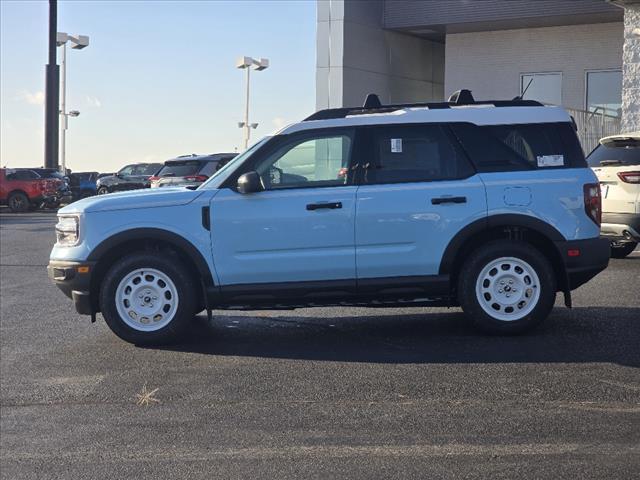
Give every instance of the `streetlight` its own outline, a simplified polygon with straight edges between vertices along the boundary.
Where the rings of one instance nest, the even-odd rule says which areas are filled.
[[[244,128],[244,149],[246,150],[248,147],[251,129],[257,128],[258,124],[249,122],[249,105],[250,83],[250,73],[251,67],[257,71],[262,71],[269,67],[269,60],[265,58],[255,59],[251,57],[243,56],[238,59],[236,63],[237,68],[246,70],[246,100],[244,122],[238,122],[238,128]]]
[[[60,99],[60,108],[59,112],[61,120],[62,126],[60,130],[60,156],[61,162],[60,167],[63,174],[66,174],[66,131],[68,127],[68,116],[76,117],[81,113],[76,110],[69,112],[66,111],[66,46],[69,41],[71,44],[71,48],[79,50],[89,46],[89,37],[82,35],[73,36],[62,32],[57,32],[56,41],[58,47],[62,46],[61,70]]]

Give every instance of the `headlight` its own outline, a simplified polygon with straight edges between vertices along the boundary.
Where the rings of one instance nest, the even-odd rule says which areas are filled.
[[[72,246],[77,244],[79,239],[79,218],[76,216],[58,216],[58,222],[55,227],[57,240],[57,244],[61,246]]]

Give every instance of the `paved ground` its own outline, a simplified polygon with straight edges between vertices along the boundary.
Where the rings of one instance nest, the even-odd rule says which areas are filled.
[[[190,341],[170,349],[142,349],[120,342],[101,321],[95,324],[74,313],[71,303],[47,280],[45,267],[53,236],[53,214],[9,215],[0,213],[0,339],[1,351],[0,374],[0,477],[5,478],[256,478],[506,478],[639,478],[640,463],[640,251],[625,260],[613,260],[609,269],[574,294],[574,310],[557,307],[545,327],[525,337],[486,338],[468,327],[457,309],[418,309],[378,310],[333,308],[287,312],[221,313],[211,326],[200,316]],[[134,397],[146,385],[161,402],[137,407]]]

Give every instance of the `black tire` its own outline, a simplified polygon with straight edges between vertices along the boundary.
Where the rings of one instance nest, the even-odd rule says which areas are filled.
[[[461,266],[457,284],[457,295],[462,309],[475,326],[486,332],[493,334],[518,334],[532,329],[546,319],[553,307],[556,295],[556,280],[553,268],[549,261],[539,250],[527,243],[514,241],[498,240],[486,244],[473,251]],[[507,315],[513,313],[516,318],[509,320],[500,319],[488,314],[481,305],[476,292],[477,283],[482,272],[491,262],[504,257],[512,257],[529,265],[538,277],[540,285],[537,303],[524,317],[517,318],[519,301],[510,309],[506,307],[503,314]],[[510,272],[497,270],[497,275],[504,275],[507,279]],[[524,289],[513,296],[519,298]],[[492,300],[490,292],[488,297],[487,303]],[[496,279],[495,288],[500,288]],[[493,305],[500,305],[495,301]],[[491,275],[491,269],[487,275]],[[485,285],[493,285],[489,282]]]
[[[624,243],[614,244],[613,242],[611,245],[611,257],[621,259],[627,257],[630,253],[634,251],[638,244],[638,242],[626,242]]]
[[[101,285],[99,296],[99,301],[102,314],[107,324],[115,334],[125,341],[138,345],[160,345],[173,343],[177,341],[191,324],[198,302],[197,294],[199,287],[197,282],[179,259],[170,254],[165,253],[161,255],[142,252],[132,253],[117,261],[106,274]],[[116,292],[119,284],[125,277],[136,270],[145,268],[158,270],[168,277],[176,287],[178,304],[175,313],[168,324],[155,331],[144,331],[133,328],[123,320],[116,306]]]
[[[30,204],[28,197],[24,193],[20,192],[14,192],[9,195],[7,202],[10,210],[14,213],[23,213],[28,211]]]
[[[102,195],[110,193],[108,188],[105,186],[101,186],[97,191],[97,195]]]

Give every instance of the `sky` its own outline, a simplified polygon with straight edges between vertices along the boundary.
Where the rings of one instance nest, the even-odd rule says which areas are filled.
[[[67,110],[80,110],[80,117],[70,119],[67,134],[67,167],[75,171],[112,172],[129,163],[161,161],[183,154],[241,150],[243,132],[236,124],[244,119],[245,79],[243,71],[234,67],[239,56],[267,57],[271,64],[267,70],[251,73],[250,122],[260,123],[252,133],[252,142],[284,125],[301,119],[315,110],[315,48],[316,0],[252,1],[190,1],[76,0],[58,2],[58,31],[90,36],[90,46],[82,50],[67,49]],[[44,84],[47,53],[48,1],[0,0],[0,166],[41,166],[44,162]]]

